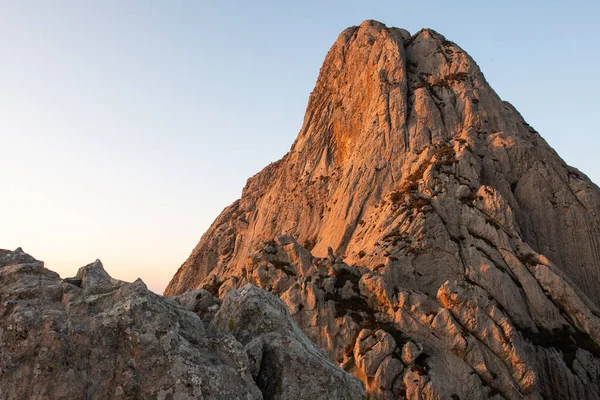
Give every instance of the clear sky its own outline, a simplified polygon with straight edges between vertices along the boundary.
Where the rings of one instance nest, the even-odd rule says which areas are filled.
[[[566,160],[600,183],[598,119],[600,102],[600,36],[597,26],[600,13],[599,1],[314,1],[54,1],[0,0],[0,183],[0,248],[22,248],[64,277],[74,275],[79,267],[100,258],[113,277],[131,281],[140,276],[152,290],[160,292],[220,211],[239,196],[246,179],[287,152],[300,128],[305,107],[325,54],[341,30],[371,18],[415,32],[424,27],[433,28],[468,51],[501,97],[511,102]]]

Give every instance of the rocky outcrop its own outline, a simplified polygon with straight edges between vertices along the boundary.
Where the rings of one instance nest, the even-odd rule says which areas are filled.
[[[363,399],[365,390],[362,383],[343,371],[336,365],[306,337],[290,317],[287,309],[280,299],[257,287],[248,284],[241,289],[228,293],[219,311],[213,320],[213,326],[222,331],[228,331],[245,346],[249,354],[252,374],[266,399],[338,399],[342,400]]]
[[[600,352],[600,252],[600,189],[583,174],[565,163],[532,127],[491,89],[475,62],[461,48],[428,28],[411,36],[408,32],[368,20],[359,26],[344,30],[328,53],[310,100],[302,129],[288,154],[248,180],[241,198],[223,211],[173,278],[165,293],[174,296],[200,287],[220,297],[251,282],[281,298],[304,333],[342,367],[364,381],[370,394],[377,398],[452,399],[511,398],[599,399],[598,372]]]
[[[572,284],[551,270],[559,271],[550,264],[528,265],[517,280],[525,314],[520,316],[506,299],[499,300],[472,280],[446,281],[432,297],[422,292],[393,286],[380,274],[365,267],[348,265],[339,257],[317,258],[288,235],[263,244],[262,250],[252,254],[245,265],[243,278],[232,277],[221,283],[218,292],[232,303],[221,308],[213,320],[223,328],[228,327],[243,344],[249,341],[243,336],[256,334],[230,315],[245,316],[251,321],[264,320],[267,332],[288,332],[287,328],[271,322],[264,312],[260,315],[232,302],[241,293],[258,303],[265,302],[248,283],[264,288],[281,298],[304,333],[344,369],[364,381],[373,398],[453,398],[468,399],[491,398],[561,398],[598,399],[598,383],[587,383],[591,377],[598,382],[600,348],[597,334],[598,312],[584,296],[568,291]],[[277,308],[277,313],[285,315],[285,310]],[[543,269],[549,276],[538,275]],[[535,299],[537,307],[528,306]]]
[[[254,352],[248,353],[247,344],[266,340],[264,328],[260,320],[246,320],[243,344],[232,335],[232,330],[215,323],[206,326],[202,319],[209,320],[211,315],[233,315],[227,311],[218,311],[221,302],[205,291],[188,292],[185,296],[173,299],[164,298],[149,291],[141,280],[129,283],[110,278],[99,261],[81,268],[76,277],[64,279],[45,268],[42,263],[17,248],[15,252],[0,249],[0,399],[143,399],[299,399],[309,392],[312,399],[337,398],[324,394],[329,384],[339,388],[340,398],[364,399],[364,388],[360,382],[330,362],[314,348],[285,311],[278,313],[269,321],[288,327],[287,334],[279,334],[277,343],[267,341],[263,349],[263,359],[309,361],[313,369],[309,371],[287,362],[284,371],[270,371],[274,364],[262,363],[257,366]],[[260,289],[253,288],[253,299],[224,296],[224,308],[233,303],[238,307],[252,310],[256,314],[272,315],[272,309],[286,310],[281,301]],[[280,376],[285,383],[294,381],[282,391],[263,390],[260,378],[269,374]],[[350,389],[355,390],[352,396],[344,396]],[[315,372],[319,372],[319,379],[313,379]]]

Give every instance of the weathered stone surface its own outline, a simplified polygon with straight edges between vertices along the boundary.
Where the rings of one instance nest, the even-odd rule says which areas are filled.
[[[141,280],[130,283],[111,279],[99,260],[80,269],[76,277],[63,280],[55,273],[43,267],[42,263],[17,248],[15,252],[0,249],[0,398],[7,399],[153,398],[158,399],[325,399],[336,398],[329,386],[337,387],[338,398],[357,399],[365,398],[362,383],[333,364],[299,330],[280,301],[261,289],[249,286],[245,289],[257,302],[243,309],[244,315],[233,316],[231,307],[245,305],[236,290],[225,296],[222,315],[230,316],[243,327],[243,336],[227,324],[220,329],[216,323],[207,331],[202,321],[217,313],[221,302],[205,290],[190,291],[174,299],[164,298],[149,291]],[[230,332],[236,333],[243,341],[243,346]]]
[[[186,309],[195,313],[201,317],[202,321],[206,324],[210,323],[220,306],[221,302],[218,298],[210,294],[207,290],[201,289],[191,290],[179,296],[173,298]]]
[[[392,354],[397,347],[396,343],[390,334],[382,330],[372,331],[364,328],[359,334],[354,347],[354,355],[358,368],[363,371],[366,376],[370,377],[374,376],[383,360]]]
[[[422,349],[416,344],[409,340],[402,349],[402,363],[409,365],[414,364],[418,356],[422,353]]]
[[[105,271],[99,261],[80,269],[75,280],[64,281],[55,273],[44,268],[42,263],[18,251],[0,250],[1,265],[0,270],[0,397],[4,399],[95,398],[170,398],[259,399],[263,397],[249,374],[247,358],[241,344],[229,335],[207,335],[199,317],[150,292],[141,280],[131,283],[114,280]]]
[[[578,170],[567,165],[510,104],[499,99],[469,54],[431,29],[412,34],[371,20],[343,31],[328,53],[308,105],[302,129],[288,154],[248,180],[240,199],[223,211],[173,278],[165,293],[173,296],[199,287],[223,295],[250,282],[280,297],[303,332],[342,367],[364,381],[369,395],[379,398],[451,399],[520,398],[600,399],[597,370],[600,347],[600,189]]]
[[[557,354],[562,354],[570,360],[579,345],[597,353],[597,344],[582,330],[564,321],[565,325],[554,330],[532,331],[518,329],[510,318],[484,289],[472,283],[456,281],[443,284],[434,299],[422,293],[392,289],[384,278],[369,271],[344,264],[333,264],[329,258],[313,258],[312,263],[316,271],[314,275],[294,277],[295,281],[284,293],[273,292],[282,298],[305,333],[345,369],[363,380],[372,396],[379,398],[391,398],[409,393],[435,393],[443,398],[455,395],[461,398],[485,398],[499,393],[508,398],[533,397],[556,390],[560,393],[586,393],[587,398],[596,398],[595,391],[586,388],[585,380],[578,378],[579,361],[571,371]],[[416,369],[420,378],[406,386],[395,374],[399,368],[405,374]],[[350,285],[357,289],[352,297],[346,298],[342,294]],[[249,268],[256,268],[261,257],[260,253],[252,256],[253,263]],[[392,381],[396,392],[381,384]],[[589,372],[594,376],[595,367],[588,363]],[[552,293],[548,292],[544,298],[551,303]],[[362,328],[366,326],[378,326],[382,329]],[[595,363],[598,359],[589,353]],[[406,365],[402,369],[396,362]]]
[[[324,353],[308,340],[290,316],[283,302],[276,297],[254,286],[248,284],[242,288],[228,293],[223,302],[211,325],[219,330],[227,330],[243,344],[247,346],[252,362],[252,371],[257,383],[266,399],[365,399],[364,386],[360,381],[345,372],[330,361]]]

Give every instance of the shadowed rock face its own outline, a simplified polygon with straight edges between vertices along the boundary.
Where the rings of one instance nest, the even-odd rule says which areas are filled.
[[[599,399],[600,363],[600,253],[600,189],[578,170],[567,165],[532,127],[491,89],[477,65],[461,48],[430,29],[413,34],[372,21],[343,31],[326,57],[313,93],[310,97],[302,129],[288,154],[248,180],[241,198],[223,211],[173,278],[165,293],[172,296],[199,287],[221,296],[250,282],[282,298],[302,330],[340,365],[364,381],[369,392],[377,398],[526,398]]]
[[[339,368],[328,359],[327,355],[316,347],[302,332],[297,325],[290,317],[287,309],[280,299],[257,287],[248,284],[241,289],[228,292],[222,305],[212,321],[212,326],[220,331],[230,331],[245,347],[249,356],[253,376],[266,399],[293,399],[302,400],[325,399],[364,399],[364,385],[359,381]]]
[[[364,387],[361,382],[330,362],[302,333],[291,318],[281,300],[254,286],[251,306],[246,297],[236,295],[236,290],[222,300],[225,306],[234,303],[238,309],[252,309],[255,315],[269,312],[270,317],[289,329],[278,333],[277,341],[265,342],[265,347],[251,346],[249,352],[247,343],[263,343],[265,330],[260,319],[248,320],[243,326],[251,333],[241,337],[234,330],[210,321],[216,315],[237,318],[234,310],[219,311],[221,302],[205,291],[193,291],[172,299],[164,298],[149,291],[141,280],[129,283],[113,279],[107,274],[99,261],[81,268],[76,277],[63,280],[55,273],[43,267],[43,263],[17,249],[13,252],[0,249],[0,399],[241,399],[304,399],[308,392],[312,399],[364,399]],[[278,376],[287,386],[267,389],[259,380],[260,376]],[[256,349],[262,350],[263,359],[275,359],[270,363],[256,363]],[[329,384],[340,387],[337,397],[325,393]],[[284,360],[286,368],[274,369]],[[303,365],[311,365],[310,372],[303,369]],[[320,379],[311,379],[317,371]]]

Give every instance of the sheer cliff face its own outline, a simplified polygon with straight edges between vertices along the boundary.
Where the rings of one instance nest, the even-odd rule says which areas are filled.
[[[597,249],[600,230],[600,190],[587,177],[564,162],[510,104],[502,101],[488,84],[474,61],[460,48],[429,29],[413,34],[370,21],[344,31],[329,51],[310,99],[302,129],[288,154],[248,180],[240,199],[225,209],[209,229],[164,292],[171,296],[195,288],[205,288],[220,296],[249,282],[280,296],[303,331],[345,369],[364,381],[369,392],[378,398],[600,398],[600,256]]]
[[[465,261],[459,252],[470,235],[463,226],[474,201],[487,209],[494,224],[504,226],[564,271],[597,305],[600,301],[600,255],[598,251],[600,199],[598,188],[576,169],[568,167],[511,105],[501,100],[489,86],[475,62],[459,47],[433,31],[423,30],[411,37],[407,32],[368,20],[360,26],[344,30],[328,53],[308,104],[304,124],[288,155],[248,180],[241,199],[224,210],[203,237],[172,280],[165,294],[175,294],[196,287],[212,273],[221,279],[239,274],[248,256],[260,242],[284,233],[293,235],[317,256],[324,256],[329,246],[347,261],[371,267],[391,264],[386,273],[416,282],[414,287],[436,289],[446,278],[464,276]],[[435,270],[438,278],[432,286],[413,275],[403,276],[407,268],[426,275]],[[384,239],[397,232],[403,240],[391,247]],[[390,263],[390,256],[399,259]]]

